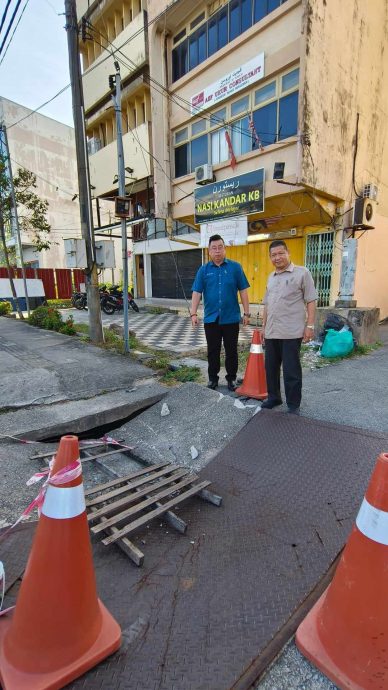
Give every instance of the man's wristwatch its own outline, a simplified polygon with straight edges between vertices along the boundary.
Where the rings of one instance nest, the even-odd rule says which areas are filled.
[[[315,329],[315,325],[310,325],[306,324],[306,328],[314,331]]]
[[[246,317],[250,318],[251,317],[251,313],[244,313],[243,315]]]
[[[191,319],[193,316],[197,316],[197,313],[192,313],[194,314],[190,314]]]

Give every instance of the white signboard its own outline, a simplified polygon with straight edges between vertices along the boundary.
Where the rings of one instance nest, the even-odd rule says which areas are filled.
[[[264,53],[261,53],[251,60],[207,87],[205,89],[191,97],[191,113],[194,115],[205,109],[212,107],[222,101],[264,77]]]
[[[223,239],[226,246],[230,246],[243,245],[247,244],[248,227],[247,216],[242,216],[237,218],[227,218],[218,221],[202,224],[200,226],[201,241],[200,244],[201,247],[208,247],[209,239],[212,235],[219,234]]]
[[[44,297],[45,295],[42,279],[27,279],[27,291],[29,297]],[[0,279],[0,298],[11,299],[13,296],[10,282],[8,278]],[[23,279],[14,279],[13,281],[16,291],[17,297],[25,297],[24,283]]]

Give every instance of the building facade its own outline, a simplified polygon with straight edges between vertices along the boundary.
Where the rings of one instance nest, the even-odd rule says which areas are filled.
[[[38,113],[33,113],[27,108],[1,97],[0,102],[0,118],[6,126],[13,175],[16,175],[18,169],[23,167],[36,175],[36,194],[49,202],[47,217],[51,230],[49,238],[51,243],[50,250],[35,252],[31,240],[27,233],[21,236],[25,264],[34,268],[61,268],[66,266],[63,244],[63,237],[80,237],[80,222],[78,198],[77,173],[74,138],[74,130],[70,127]],[[16,242],[13,237],[10,242]]]
[[[26,265],[32,268],[66,268],[64,239],[81,237],[77,169],[74,134],[73,128],[47,117],[6,99],[0,98],[0,119],[6,126],[13,175],[16,175],[19,168],[25,168],[36,175],[36,194],[42,199],[48,201],[47,219],[51,229],[49,236],[50,249],[38,252],[34,248],[31,238],[28,233],[22,233],[23,258]],[[92,202],[96,225],[99,218],[102,223],[108,225],[115,221],[111,204],[103,203],[99,204],[98,213],[96,203]],[[120,265],[120,242],[115,247],[116,260]],[[12,235],[7,242],[8,246],[17,246],[16,237]],[[105,271],[105,280],[112,280],[112,272]],[[120,274],[118,269],[115,276],[119,280]]]
[[[89,135],[97,152],[90,156],[92,174],[104,176],[105,182],[96,184],[98,193],[113,194],[108,163],[99,163],[97,156],[107,156],[115,138],[114,120],[108,126],[109,94],[101,94],[102,70],[106,81],[107,48],[116,49],[116,57],[132,67],[123,77],[123,125],[128,142],[128,164],[135,170],[133,187],[127,186],[128,195],[141,193],[147,179],[148,210],[154,217],[135,228],[136,277],[139,296],[180,297],[190,291],[191,279],[207,254],[200,246],[200,228],[207,223],[237,218],[246,229],[247,243],[227,248],[228,256],[241,262],[250,282],[250,302],[261,303],[270,266],[268,248],[271,239],[286,238],[294,262],[307,265],[315,277],[321,306],[334,304],[340,290],[341,266],[347,255],[343,242],[350,237],[358,239],[353,292],[359,306],[380,306],[382,317],[388,314],[388,292],[382,288],[384,277],[384,251],[388,235],[388,173],[382,162],[387,158],[388,66],[384,54],[387,38],[387,1],[377,0],[371,8],[352,0],[334,4],[323,0],[221,0],[193,3],[188,0],[148,0],[148,8],[129,2],[96,2],[78,2],[79,15],[93,16],[104,48],[91,50],[85,62],[84,86]],[[136,130],[147,122],[147,134],[142,141]],[[100,61],[92,82],[88,70]],[[105,32],[106,42],[101,38],[99,16]]]

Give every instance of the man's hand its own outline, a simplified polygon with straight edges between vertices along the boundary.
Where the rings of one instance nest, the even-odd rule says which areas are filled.
[[[265,342],[265,328],[263,325],[259,330],[261,337],[263,345]]]
[[[191,316],[191,323],[193,328],[197,327],[199,323],[199,322],[198,318],[196,314],[195,314]]]
[[[307,343],[313,340],[314,336],[314,329],[313,329],[306,327],[305,326],[304,334],[302,342],[305,343]]]
[[[249,325],[250,321],[250,317],[245,315],[244,313],[242,321],[243,325],[244,326],[245,326]]]

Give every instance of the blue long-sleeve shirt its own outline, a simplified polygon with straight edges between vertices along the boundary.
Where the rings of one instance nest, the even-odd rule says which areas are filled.
[[[196,275],[192,288],[192,290],[203,295],[204,307],[204,323],[210,323],[215,322],[218,318],[220,324],[226,324],[239,322],[241,317],[237,294],[240,291],[250,287],[249,283],[240,264],[229,259],[225,259],[219,267],[211,261],[200,267]]]

